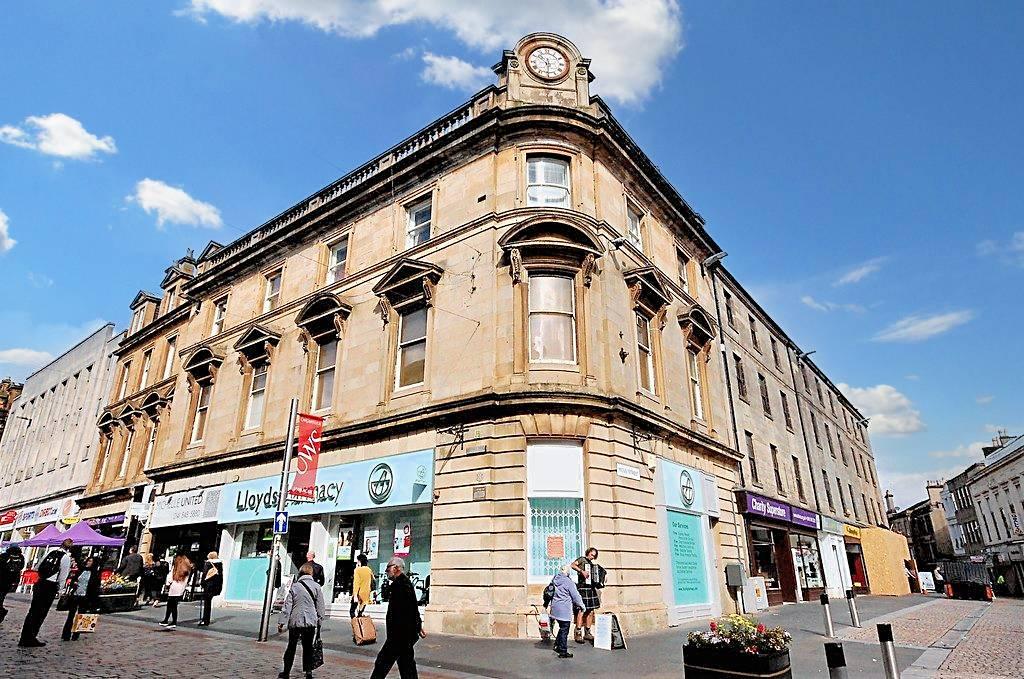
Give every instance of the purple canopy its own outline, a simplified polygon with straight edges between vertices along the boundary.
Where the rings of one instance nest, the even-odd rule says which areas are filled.
[[[117,538],[107,537],[97,532],[85,521],[80,521],[68,530],[60,534],[61,540],[69,538],[73,540],[75,546],[100,546],[111,547],[124,545],[125,538]],[[56,544],[60,544],[59,540]]]
[[[60,545],[65,538],[67,536],[58,529],[55,524],[51,524],[45,528],[33,537],[18,544],[23,547],[40,547]]]

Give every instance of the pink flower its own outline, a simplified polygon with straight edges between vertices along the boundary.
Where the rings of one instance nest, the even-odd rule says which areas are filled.
[[[764,624],[759,624],[756,629],[759,634],[763,634],[764,633],[766,628]]]

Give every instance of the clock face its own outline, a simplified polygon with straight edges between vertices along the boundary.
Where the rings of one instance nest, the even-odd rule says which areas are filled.
[[[542,78],[549,79],[554,79],[564,75],[567,69],[567,62],[562,53],[555,49],[550,47],[541,47],[536,49],[529,55],[527,63],[531,71]]]

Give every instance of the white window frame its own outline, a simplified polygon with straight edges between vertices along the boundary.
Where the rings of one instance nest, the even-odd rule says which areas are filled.
[[[177,335],[173,335],[166,338],[167,348],[163,370],[162,379],[166,379],[170,377],[173,371],[174,355],[176,347]]]
[[[636,329],[637,363],[639,372],[638,377],[638,385],[642,391],[651,395],[656,394],[657,386],[654,361],[652,319],[640,312],[635,312],[636,317],[645,324],[647,332],[647,345],[642,344],[640,334],[639,325],[635,323]],[[643,376],[645,371],[648,378],[648,386],[643,385]]]
[[[158,433],[158,423],[154,421],[151,427],[150,434],[148,438],[144,461],[143,470],[147,469],[150,466],[155,448],[156,441]]]
[[[691,259],[689,255],[680,248],[676,248],[677,264],[679,271],[679,280],[682,290],[688,294],[690,294],[689,282],[689,266]]]
[[[526,156],[526,187],[525,202],[527,206],[546,207],[556,207],[571,209],[572,205],[572,194],[571,163],[569,158],[552,154],[537,153]],[[546,162],[556,163],[565,166],[566,185],[554,184],[540,181],[530,183],[530,168],[533,163],[541,164]],[[552,187],[565,191],[564,204],[549,204],[534,202],[531,198],[530,191],[531,187]],[[538,176],[544,173],[536,172]]]
[[[426,242],[432,237],[433,214],[433,205],[432,196],[428,194],[406,205],[406,229],[405,233],[406,239],[406,250]],[[425,208],[429,212],[429,216],[426,222],[417,224],[416,220],[417,214],[421,214]],[[415,240],[416,234],[422,230],[426,226],[426,236],[421,240]]]
[[[226,295],[215,300],[214,304],[213,319],[211,327],[211,336],[218,335],[224,328],[224,322],[226,314],[228,299]]]
[[[351,245],[350,234],[346,233],[335,241],[328,245],[328,252],[326,280],[326,284],[332,284],[344,278],[347,268],[350,245]],[[335,261],[336,254],[343,246],[345,253],[345,258],[340,262]]]
[[[690,387],[690,392],[694,416],[694,418],[703,421],[705,417],[703,398],[704,391],[703,378],[700,368],[699,350],[689,347],[687,349],[690,377],[689,375]]]
[[[152,361],[153,350],[152,348],[143,353],[143,368],[140,380],[140,388],[145,388],[148,384]]]
[[[253,366],[250,382],[250,386],[247,398],[245,424],[244,428],[247,430],[259,428],[262,424],[265,411],[267,386],[269,377],[269,363],[261,362]],[[254,417],[254,405],[259,402],[259,411],[258,416]],[[258,379],[262,376],[262,386],[257,387]]]
[[[101,435],[101,441],[103,445],[103,451],[101,457],[102,462],[98,479],[98,483],[101,484],[104,482],[109,458],[110,449],[112,442],[112,437],[104,435]],[[19,479],[20,481],[20,469],[19,471]]]
[[[634,246],[642,252],[643,248],[642,223],[644,218],[644,213],[631,202],[627,198],[626,207],[626,237]]]
[[[337,376],[337,371],[338,351],[340,347],[340,343],[336,339],[332,339],[325,342],[317,344],[317,351],[314,372],[314,376],[312,388],[312,410],[316,412],[330,410],[333,404],[333,394]],[[329,394],[325,394],[328,403],[321,403],[318,396],[320,392],[320,383],[323,377],[329,370],[332,374],[332,386]],[[335,344],[334,353],[334,361],[329,369],[321,367],[321,358],[324,346],[331,343]]]
[[[141,329],[144,307],[140,307],[133,312],[130,334],[133,334]]]
[[[399,322],[398,327],[394,385],[395,390],[409,389],[423,385],[426,378],[426,361],[428,346],[429,324],[429,311],[421,307],[417,307],[399,313]],[[421,342],[424,346],[424,369],[423,378],[418,382],[406,384],[401,384],[401,376],[402,358],[407,347]],[[422,310],[426,316],[424,327],[424,335],[420,338],[403,342],[402,333],[407,316]]]
[[[128,387],[130,376],[131,361],[129,360],[122,365],[122,370],[121,379],[118,392],[118,400],[124,399],[127,394]]]
[[[134,440],[135,432],[135,428],[128,428],[128,434],[123,453],[121,462],[117,476],[117,478],[125,478],[132,447]]]
[[[570,281],[570,311],[534,310],[531,306],[530,294],[527,294],[527,304],[528,308],[527,321],[528,351],[530,363],[555,363],[575,366],[578,361],[576,302],[576,292],[575,279],[572,275],[539,272],[529,277],[530,283],[538,279],[551,278],[557,278]],[[571,320],[571,336],[572,358],[568,360],[564,359],[542,358],[533,359],[532,354],[532,325],[531,320],[534,315],[543,316],[568,316]]]
[[[283,277],[283,269],[278,269],[264,274],[264,289],[262,313],[268,313],[274,310],[279,306]],[[274,291],[272,283],[276,279],[278,283],[276,292]]]
[[[206,380],[197,385],[198,391],[196,395],[197,402],[193,419],[190,443],[199,443],[203,441],[209,412],[211,396],[212,384],[210,381]],[[207,399],[204,405],[204,395]]]

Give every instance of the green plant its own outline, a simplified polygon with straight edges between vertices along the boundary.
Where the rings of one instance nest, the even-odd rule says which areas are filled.
[[[137,590],[137,585],[136,581],[130,580],[120,575],[112,575],[100,584],[100,594],[119,594],[132,592]]]
[[[709,631],[698,631],[689,633],[687,645],[694,648],[729,650],[752,654],[776,653],[787,649],[791,640],[791,635],[780,627],[768,629],[764,624],[760,624],[752,617],[735,614],[731,614],[709,623]]]

